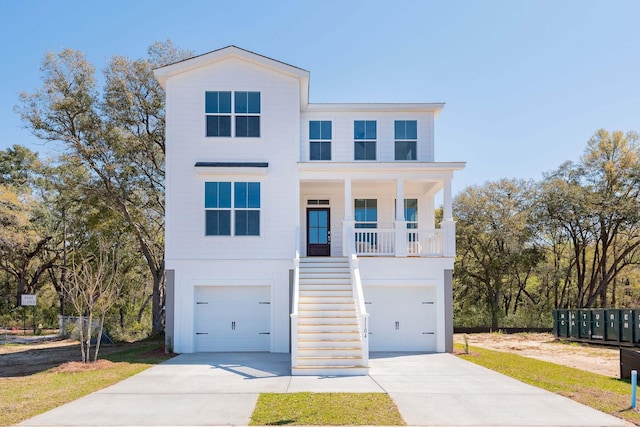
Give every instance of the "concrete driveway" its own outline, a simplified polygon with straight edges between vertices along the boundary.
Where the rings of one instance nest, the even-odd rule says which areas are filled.
[[[288,393],[305,391],[314,392],[387,392],[397,405],[407,425],[431,426],[626,426],[625,422],[565,398],[525,384],[447,354],[378,353],[372,356],[370,376],[352,377],[290,377],[289,354],[247,353],[202,353],[181,355],[117,384],[23,422],[27,426],[166,426],[247,425],[260,393],[269,392]]]

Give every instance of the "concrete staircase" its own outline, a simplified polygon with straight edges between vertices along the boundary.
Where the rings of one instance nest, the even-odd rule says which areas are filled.
[[[368,367],[363,365],[362,346],[351,283],[349,266],[347,258],[316,257],[318,258],[301,258],[300,263],[300,275],[299,279],[300,289],[298,312],[298,366],[292,366],[292,375],[340,376],[368,374]]]

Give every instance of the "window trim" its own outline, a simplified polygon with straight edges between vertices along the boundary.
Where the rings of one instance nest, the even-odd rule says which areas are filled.
[[[378,224],[378,199],[356,198],[353,199],[354,213],[354,228],[359,229],[373,228],[377,228]],[[356,219],[358,215],[356,214],[359,208],[355,205],[359,200],[364,201],[365,218],[366,216],[366,210],[370,208],[367,206],[367,202],[375,201],[375,220],[368,220],[360,221]]]
[[[261,225],[262,197],[262,181],[231,181],[205,181],[203,198],[205,215],[204,216],[204,237],[260,237],[262,228]],[[218,184],[218,189],[221,184],[229,184],[230,191],[229,200],[229,207],[207,206],[206,191],[207,184]],[[223,211],[228,212],[229,218],[229,234],[207,234],[207,211]],[[237,225],[238,217],[237,213],[241,212],[257,212],[257,234],[237,234],[238,229]],[[246,184],[246,195],[245,206],[237,206],[240,205],[237,195],[239,184]],[[250,188],[251,184],[258,186],[257,191],[257,208],[255,199],[251,204],[251,199]],[[247,222],[247,231],[251,228],[251,224]]]
[[[261,123],[262,109],[262,100],[261,91],[232,91],[221,90],[217,91],[205,91],[205,100],[204,105],[205,117],[204,130],[205,138],[260,138],[262,133]],[[218,135],[209,135],[209,117],[218,117],[217,129],[220,130],[220,118],[228,119],[228,124],[229,134],[220,135],[218,130]],[[224,111],[220,112],[220,93],[229,94],[229,99],[228,112],[225,104]],[[237,98],[242,94],[246,94],[246,112],[238,111],[238,105]],[[246,118],[246,134],[238,135],[238,121]],[[215,110],[211,108],[208,102],[210,94],[217,94],[217,104]],[[250,125],[251,119],[257,119],[257,134],[250,134],[249,130],[255,128]],[[257,108],[250,108],[250,96],[257,96]]]
[[[332,120],[308,120],[309,152],[309,161],[332,161],[332,141],[333,129]],[[312,144],[320,144],[320,158],[316,159],[312,158]],[[311,130],[312,123],[318,123],[319,129],[319,137],[315,138],[312,138]],[[327,123],[329,124],[329,134],[327,139],[322,131],[323,124]],[[328,144],[329,150],[328,149],[329,154],[328,158],[322,158],[323,149],[322,148]]]
[[[378,146],[377,141],[377,120],[354,120],[354,152],[353,157],[354,161],[377,161],[377,150]],[[357,144],[363,144],[365,155],[368,151],[366,147],[368,145],[373,145],[373,158],[357,158],[356,152],[356,148]],[[364,135],[360,138],[356,133],[356,122],[362,122],[364,126]],[[373,136],[368,135],[367,128],[367,124],[371,124],[369,123],[373,123]]]
[[[418,161],[418,154],[417,150],[418,146],[418,120],[394,120],[394,161]],[[398,158],[398,143],[407,144],[413,144],[413,158],[409,159],[405,158]],[[407,124],[411,122],[415,123],[415,139],[407,136]],[[398,123],[404,123],[404,134],[399,137],[398,132]]]

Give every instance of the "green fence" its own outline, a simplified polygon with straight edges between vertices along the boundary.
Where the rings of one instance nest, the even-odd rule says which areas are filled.
[[[554,322],[553,331],[556,338],[587,342],[640,346],[640,309],[581,309],[579,310],[554,310],[553,315]]]

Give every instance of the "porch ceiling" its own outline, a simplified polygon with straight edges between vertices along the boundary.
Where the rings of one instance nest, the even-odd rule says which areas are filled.
[[[361,180],[394,180],[442,181],[452,179],[454,171],[462,170],[465,166],[465,162],[357,162],[298,162],[299,177],[300,181],[309,180],[319,180],[340,181],[344,179]]]

